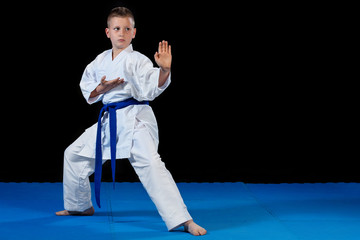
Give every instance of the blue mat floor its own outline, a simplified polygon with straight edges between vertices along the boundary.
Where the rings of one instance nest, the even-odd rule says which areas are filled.
[[[193,218],[208,230],[208,234],[199,238],[204,239],[216,239],[235,240],[258,239],[265,240],[269,239],[328,240],[360,240],[360,183],[292,184],[246,184],[240,183],[179,183],[178,186]],[[181,240],[198,238],[182,231],[168,232],[157,211],[140,183],[116,183],[116,190],[112,190],[112,183],[102,183],[102,209],[95,207],[96,215],[89,217],[59,217],[54,215],[55,211],[63,209],[62,194],[62,183],[0,183],[0,240],[30,239],[45,240],[98,239],[104,240],[111,239],[131,240],[136,239],[148,239]]]

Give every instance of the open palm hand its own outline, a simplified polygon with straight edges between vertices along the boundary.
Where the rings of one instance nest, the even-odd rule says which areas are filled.
[[[155,53],[154,57],[156,62],[161,69],[166,72],[169,72],[171,68],[172,57],[171,52],[171,46],[167,44],[169,43],[167,41],[163,41],[159,43],[158,51]]]

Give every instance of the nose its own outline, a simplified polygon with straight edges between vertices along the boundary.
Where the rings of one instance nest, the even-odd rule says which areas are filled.
[[[119,31],[119,35],[122,36],[126,35],[125,34],[125,29],[121,28]]]

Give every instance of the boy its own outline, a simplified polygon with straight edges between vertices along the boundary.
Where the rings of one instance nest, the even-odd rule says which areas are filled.
[[[57,216],[76,215],[94,215],[94,210],[91,200],[89,177],[95,170],[95,189],[96,201],[100,207],[100,197],[99,192],[101,177],[101,166],[106,160],[111,158],[114,180],[115,158],[128,158],[144,187],[157,208],[169,231],[181,226],[188,232],[194,235],[206,235],[206,230],[195,223],[190,216],[174,181],[157,152],[158,140],[158,130],[156,120],[152,110],[146,101],[151,101],[165,90],[170,83],[170,71],[172,59],[171,46],[165,41],[160,42],[154,57],[159,68],[154,68],[151,61],[139,52],[133,51],[131,43],[136,33],[134,18],[130,10],[121,6],[111,10],[107,20],[108,26],[105,31],[112,44],[112,49],[105,51],[86,67],[80,83],[81,90],[87,102],[91,104],[102,100],[104,106],[100,114],[98,123],[89,128],[73,143],[64,151],[64,202],[65,210],[56,212]]]

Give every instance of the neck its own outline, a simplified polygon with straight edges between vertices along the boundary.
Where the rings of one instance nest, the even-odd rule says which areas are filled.
[[[118,54],[121,54],[119,53],[125,49],[119,49],[113,48],[112,51],[112,60],[114,60]]]

